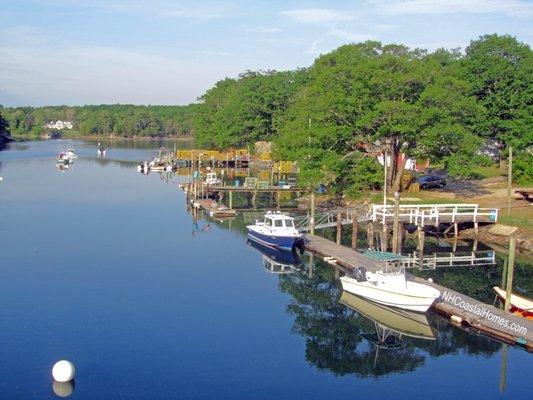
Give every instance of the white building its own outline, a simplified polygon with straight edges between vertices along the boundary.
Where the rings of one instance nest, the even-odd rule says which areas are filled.
[[[72,129],[73,127],[73,122],[71,121],[64,121],[58,120],[56,121],[51,121],[47,123],[44,127],[50,129],[55,129],[59,130],[66,129]]]

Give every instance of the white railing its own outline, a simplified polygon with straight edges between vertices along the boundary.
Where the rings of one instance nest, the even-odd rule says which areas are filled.
[[[406,268],[415,268],[423,270],[434,269],[438,267],[453,267],[476,266],[492,265],[496,263],[495,252],[491,250],[485,251],[459,252],[441,252],[423,255],[421,261],[418,253],[414,251],[414,252],[405,256],[407,257],[401,260],[402,265]]]
[[[498,208],[480,208],[478,204],[438,204],[416,205],[406,205],[404,204],[399,206],[399,217],[401,221],[416,225],[425,226],[428,222],[436,226],[441,222],[455,222],[459,219],[463,223],[466,216],[469,222],[478,222],[480,216],[487,217],[484,221],[497,222],[498,212]],[[372,220],[384,223],[393,222],[395,205],[372,205]]]

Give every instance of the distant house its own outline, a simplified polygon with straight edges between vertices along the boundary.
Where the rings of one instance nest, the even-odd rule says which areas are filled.
[[[72,129],[73,127],[73,122],[71,121],[64,121],[59,120],[55,121],[51,121],[44,125],[45,128],[52,129],[62,130],[63,129]]]
[[[405,170],[409,170],[419,172],[425,170],[429,165],[429,160],[424,160],[423,162],[419,162],[413,158],[407,157],[405,166]],[[400,153],[397,162],[397,168],[399,168],[401,164],[406,157],[405,153]],[[378,162],[382,165],[384,165],[384,157],[382,153],[377,156]],[[392,160],[392,156],[387,154],[387,166],[390,167]]]

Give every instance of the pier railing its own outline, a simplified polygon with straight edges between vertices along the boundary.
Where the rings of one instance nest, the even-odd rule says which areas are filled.
[[[431,225],[438,226],[441,222],[445,223],[466,222],[497,222],[498,212],[498,208],[482,208],[477,204],[439,204],[417,205],[404,205],[399,205],[399,221],[420,226]],[[384,224],[393,222],[394,216],[394,205],[372,205],[372,220],[380,222]]]
[[[314,221],[314,229],[320,229],[337,226],[338,221],[338,217],[340,213],[340,221],[341,225],[353,224],[354,217],[357,221],[361,222],[370,220],[370,217],[368,213],[368,209],[364,210],[360,208],[348,208],[340,210],[334,210],[315,214]],[[310,231],[311,219],[310,215],[294,216],[296,228],[303,232]]]
[[[408,258],[401,260],[406,268],[416,268],[422,270],[431,270],[442,267],[453,267],[476,266],[492,265],[496,263],[496,259],[495,252],[491,250],[485,251],[459,252],[438,252],[436,253],[423,255],[422,260],[421,261],[419,255],[417,252],[407,255]]]

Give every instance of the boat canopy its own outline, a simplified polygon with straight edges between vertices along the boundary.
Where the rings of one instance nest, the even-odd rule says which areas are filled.
[[[264,219],[264,224],[269,227],[273,229],[280,228],[278,229],[289,228],[294,228],[294,219],[288,216],[282,214],[278,212],[275,213],[271,212],[267,212]]]

